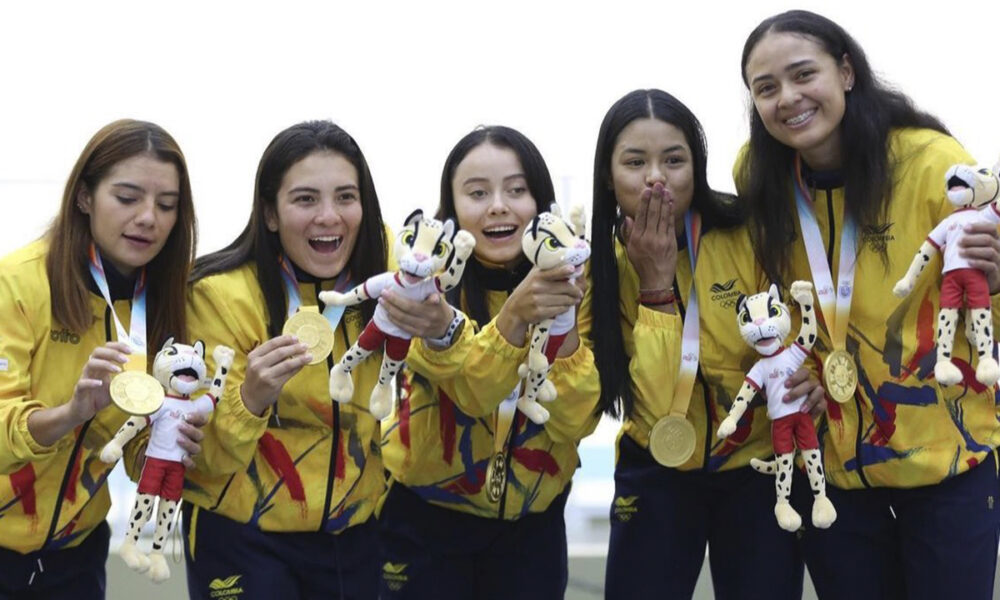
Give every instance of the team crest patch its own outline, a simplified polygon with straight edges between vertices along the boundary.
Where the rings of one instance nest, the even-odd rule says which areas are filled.
[[[638,510],[637,503],[639,496],[635,495],[631,496],[620,496],[615,498],[613,502],[613,516],[620,522],[627,523]]]
[[[405,584],[408,580],[408,576],[404,573],[408,567],[408,563],[393,563],[388,561],[383,564],[382,571],[382,577],[389,589],[393,591],[399,591]]]
[[[217,578],[212,580],[209,584],[210,592],[208,597],[219,600],[236,600],[243,594],[244,590],[238,584],[243,575],[237,574],[224,578]]]
[[[888,242],[896,240],[891,232],[894,222],[874,224],[862,227],[862,245],[866,245],[876,252],[884,252],[887,248]]]

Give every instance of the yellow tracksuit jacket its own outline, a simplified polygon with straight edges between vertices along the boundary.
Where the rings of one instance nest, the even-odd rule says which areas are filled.
[[[385,485],[379,445],[380,425],[368,412],[369,394],[377,379],[382,353],[377,351],[353,371],[355,393],[351,403],[339,404],[330,399],[328,388],[329,367],[355,342],[363,327],[359,309],[347,308],[336,330],[332,356],[322,363],[305,367],[284,385],[277,403],[260,418],[247,411],[239,394],[246,375],[248,352],[268,340],[266,304],[252,265],[248,264],[228,272],[212,275],[196,282],[190,292],[188,316],[190,338],[204,340],[208,349],[222,343],[237,351],[225,391],[205,431],[201,454],[196,457],[197,469],[187,471],[184,498],[200,510],[210,510],[239,522],[250,523],[268,532],[319,531],[335,533],[368,520]],[[318,306],[318,292],[333,288],[333,280],[322,284],[298,282],[303,306]]]
[[[552,415],[544,425],[536,425],[517,412],[509,452],[509,468],[505,494],[497,504],[488,500],[485,487],[486,469],[493,452],[494,411],[518,383],[517,367],[526,359],[528,347],[517,348],[506,341],[491,320],[480,329],[468,321],[457,340],[448,348],[438,352],[427,348],[422,341],[414,340],[408,356],[401,398],[383,439],[383,455],[392,479],[407,486],[426,501],[447,508],[487,518],[517,519],[527,514],[543,512],[566,487],[579,464],[577,443],[595,429],[600,416],[595,412],[599,396],[599,382],[591,351],[582,343],[572,355],[555,360],[549,375],[557,390],[558,399],[545,405]],[[503,291],[489,291],[487,297],[489,314],[496,317],[508,295]],[[589,313],[589,292],[579,310]],[[426,379],[430,384],[415,381],[414,371]],[[588,334],[580,328],[581,341]]]
[[[845,404],[829,403],[826,424],[820,431],[828,479],[840,488],[883,487],[912,487],[934,484],[978,465],[1000,440],[996,393],[974,380],[975,355],[964,336],[964,326],[959,324],[952,356],[965,374],[964,381],[950,387],[939,387],[932,376],[936,357],[936,331],[942,265],[940,252],[930,263],[909,296],[901,300],[892,295],[893,285],[904,275],[918,248],[936,224],[955,210],[945,197],[944,174],[953,163],[976,164],[955,139],[930,130],[903,129],[892,132],[890,142],[894,187],[887,214],[879,223],[859,231],[857,272],[846,348],[860,367],[858,394]],[[844,197],[842,188],[811,190],[824,249],[834,239],[832,273],[838,273]],[[791,269],[788,280],[811,279],[804,243],[798,240],[790,247]],[[833,348],[826,327],[821,327],[814,351],[822,361]],[[887,253],[888,267],[882,263],[881,248]],[[788,210],[794,210],[794,198],[790,193]],[[993,310],[996,323],[998,302],[994,298]]]
[[[111,502],[105,481],[113,466],[100,462],[99,452],[129,416],[112,404],[49,448],[40,446],[26,428],[29,414],[38,409],[54,407],[69,401],[84,365],[95,348],[117,338],[111,311],[100,294],[91,294],[90,299],[95,321],[83,334],[74,333],[52,318],[49,283],[45,266],[48,244],[39,240],[0,259],[0,449],[0,546],[25,554],[39,549],[54,550],[79,545],[105,518]],[[125,327],[129,328],[130,300],[115,301],[114,308]],[[126,460],[135,460],[138,449],[132,447]]]
[[[696,443],[694,455],[680,469],[718,471],[748,466],[751,457],[765,458],[772,454],[769,422],[765,405],[756,400],[744,415],[736,432],[723,441],[715,435],[719,424],[726,416],[744,380],[745,374],[759,357],[742,339],[737,325],[735,307],[740,294],[750,295],[765,289],[763,275],[757,264],[745,228],[706,231],[701,238],[695,279],[700,311],[700,351],[699,368],[687,413],[696,433]],[[671,412],[680,361],[683,323],[682,314],[666,314],[639,305],[639,280],[622,244],[616,243],[615,250],[618,267],[621,322],[635,402],[633,414],[623,424],[620,435],[627,435],[646,449],[650,430],[657,421]],[[691,283],[691,272],[688,248],[678,251],[676,276],[680,306],[687,310]]]

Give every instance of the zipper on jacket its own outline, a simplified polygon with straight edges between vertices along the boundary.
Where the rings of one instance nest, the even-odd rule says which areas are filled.
[[[70,456],[59,490],[54,509],[52,520],[46,537],[40,549],[45,549],[48,545],[55,533],[58,523],[58,519],[61,512],[61,507],[72,470],[81,447],[85,434],[93,421],[93,417],[83,424],[75,440],[73,450]],[[111,332],[111,305],[105,308],[104,322],[105,326],[105,337],[107,342],[112,341]]]
[[[330,398],[330,402],[332,406],[332,440],[326,494],[322,516],[318,532],[324,532],[330,510],[336,477],[337,456],[340,439],[340,418],[339,403]],[[346,326],[346,310],[340,322],[340,328],[346,349],[350,349],[351,345],[348,336]],[[317,303],[321,311],[325,309],[325,305],[319,300],[320,286],[315,287]],[[327,360],[328,371],[335,365],[332,351]]]

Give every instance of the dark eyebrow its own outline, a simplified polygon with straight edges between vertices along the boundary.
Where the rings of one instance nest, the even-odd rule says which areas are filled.
[[[359,186],[352,184],[345,185],[339,186],[334,189],[334,192],[341,192],[349,190],[359,190]]]
[[[125,188],[140,193],[145,193],[145,189],[138,185],[127,182],[116,182],[111,184],[112,187],[116,187]],[[178,197],[179,199],[180,193],[176,191],[169,191],[167,192],[162,192],[157,196],[164,197],[162,196]]]
[[[513,179],[522,178],[526,179],[526,176],[522,173],[517,173],[504,177],[503,180],[505,182]]]
[[[783,69],[786,72],[792,71],[806,65],[814,63],[813,59],[805,59],[791,63]],[[762,80],[773,79],[773,76],[766,74],[753,79],[750,84],[753,85]]]
[[[288,191],[288,194],[303,192],[307,192],[316,194],[320,193],[318,189],[306,186],[299,186]]]
[[[488,178],[482,177],[470,177],[463,182],[462,185],[466,185],[472,183],[484,182],[488,183]]]

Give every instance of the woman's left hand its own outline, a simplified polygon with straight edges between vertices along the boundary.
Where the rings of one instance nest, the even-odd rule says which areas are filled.
[[[986,222],[966,224],[964,228],[965,235],[959,238],[960,256],[968,260],[971,267],[983,271],[987,278],[989,289],[991,295],[1000,292],[1000,237],[996,225]]]
[[[811,417],[815,418],[825,413],[827,405],[825,390],[819,382],[806,367],[800,367],[796,372],[786,379],[785,386],[788,390],[781,400],[786,403],[792,402],[806,395],[806,399],[799,412],[808,412]]]
[[[387,313],[390,321],[412,337],[435,339],[444,336],[447,332],[448,328],[455,316],[455,311],[440,293],[431,294],[422,301],[415,301],[390,291],[384,291],[379,299],[379,304]]]

